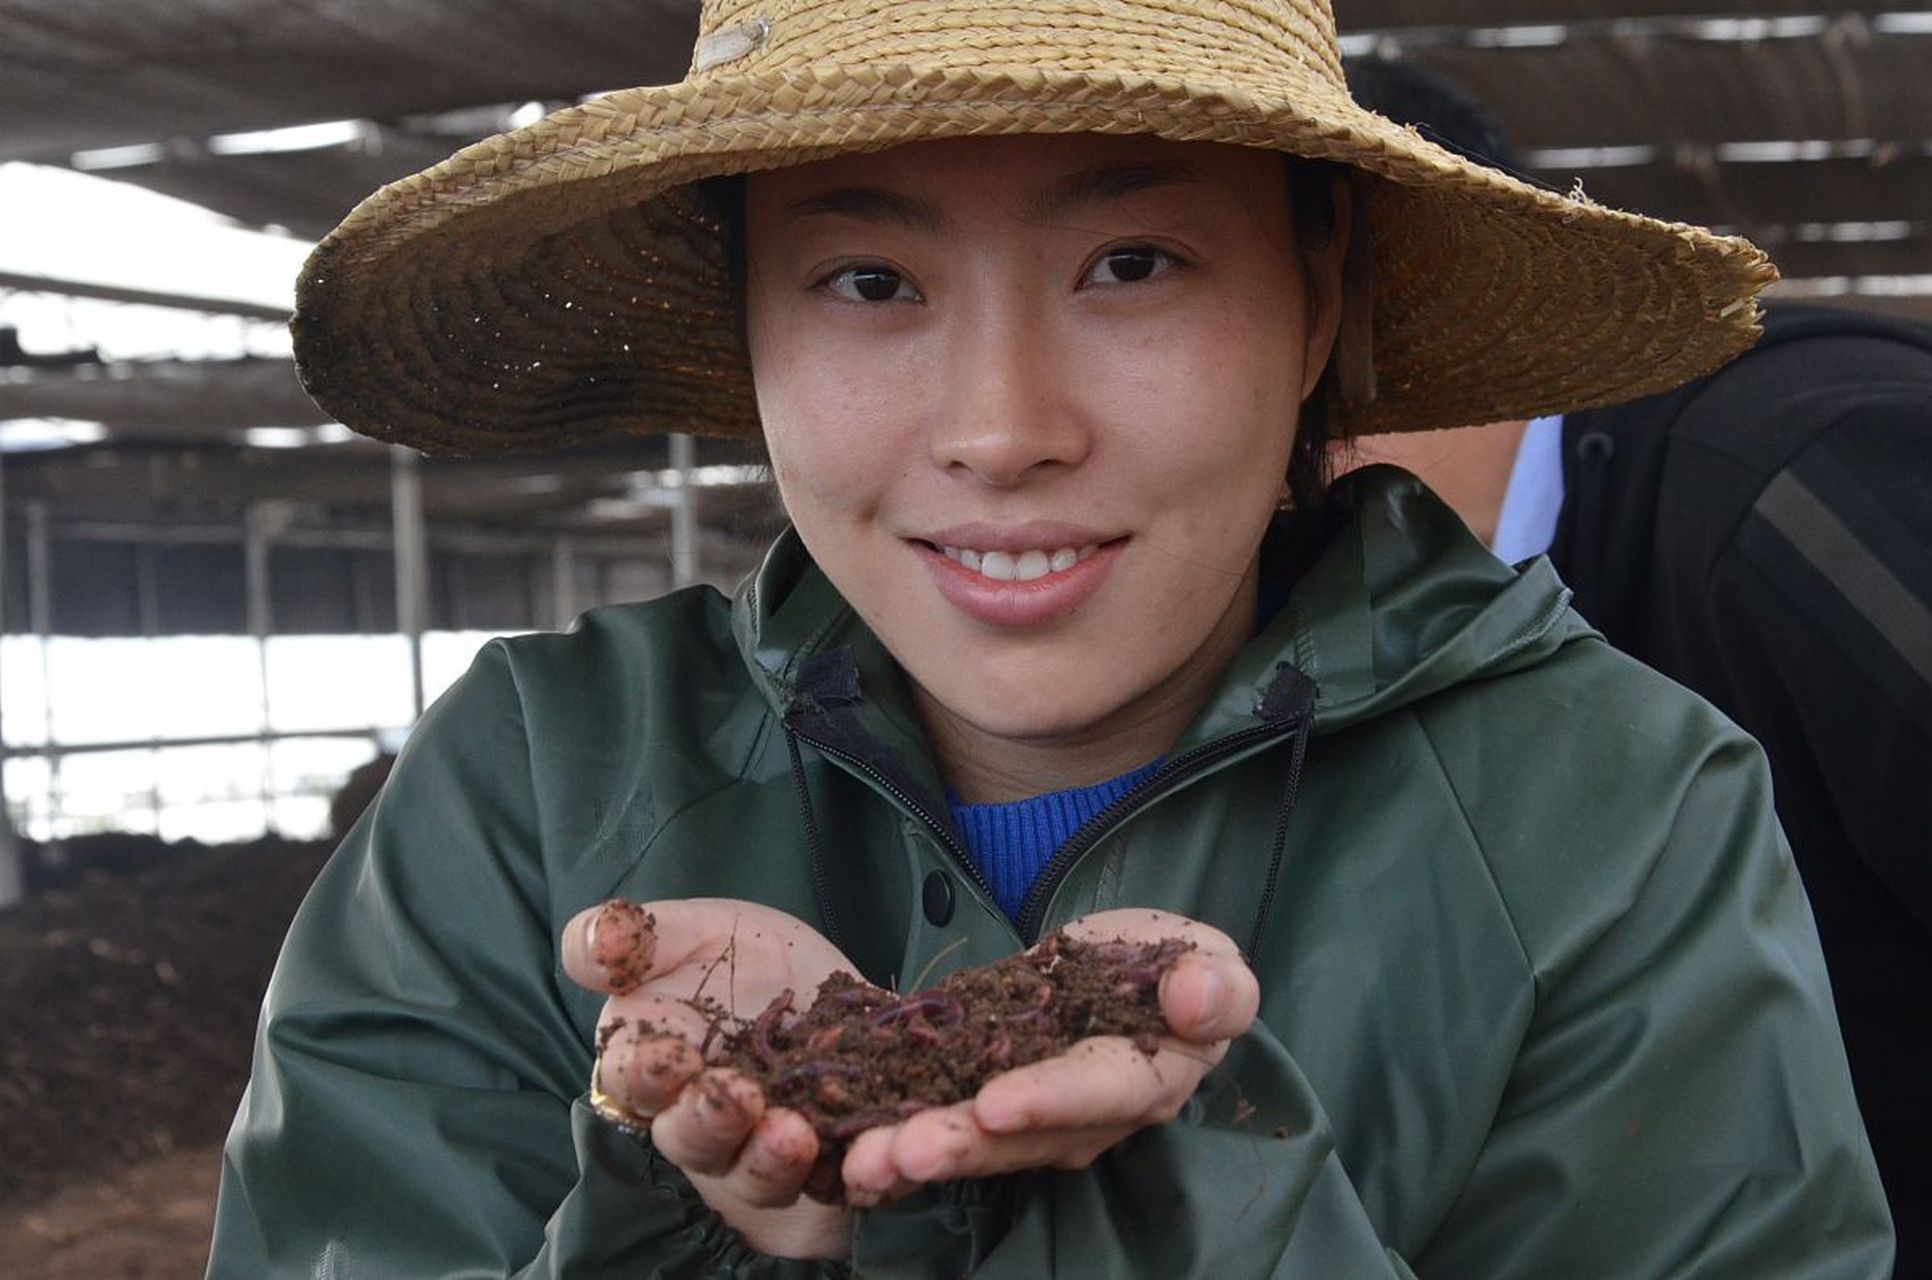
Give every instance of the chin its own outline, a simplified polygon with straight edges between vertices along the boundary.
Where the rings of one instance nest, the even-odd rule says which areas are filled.
[[[925,685],[927,693],[954,715],[986,734],[1015,741],[1040,740],[1074,737],[1099,725],[1132,701],[1134,690],[1125,687],[1105,689],[1081,688],[1065,677],[1043,675],[1024,680],[1003,681],[993,677],[964,681],[955,678]]]

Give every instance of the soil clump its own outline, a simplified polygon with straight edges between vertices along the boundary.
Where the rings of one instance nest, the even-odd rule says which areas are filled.
[[[830,1204],[841,1199],[840,1163],[853,1138],[867,1129],[898,1122],[915,1113],[968,1100],[995,1074],[1064,1053],[1080,1040],[1097,1036],[1124,1036],[1151,1057],[1167,1028],[1158,997],[1160,978],[1193,944],[1173,938],[1150,943],[1080,940],[1056,931],[1033,949],[986,966],[957,972],[931,988],[901,997],[842,972],[825,979],[808,1009],[794,1013],[792,993],[786,992],[751,1021],[734,1021],[717,1009],[707,1010],[721,1039],[707,1050],[714,1064],[732,1067],[758,1081],[769,1104],[795,1109],[812,1124],[821,1149],[806,1193]]]

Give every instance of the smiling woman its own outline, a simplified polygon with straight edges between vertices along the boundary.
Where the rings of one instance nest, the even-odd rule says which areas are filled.
[[[709,3],[687,81],[622,93],[527,126],[371,198],[318,249],[301,283],[296,352],[312,392],[357,430],[424,448],[490,452],[624,428],[762,436],[792,525],[731,601],[704,590],[586,615],[571,633],[494,644],[427,717],[297,920],[264,1012],[255,1076],[229,1145],[211,1275],[680,1274],[1403,1276],[1884,1275],[1892,1246],[1805,905],[1778,835],[1756,747],[1698,701],[1606,648],[1545,566],[1503,567],[1412,476],[1387,468],[1320,483],[1327,433],[1476,422],[1622,397],[1689,377],[1749,343],[1765,265],[1749,245],[1568,200],[1461,162],[1348,100],[1325,6],[1294,2],[873,0],[837,5]],[[1055,932],[1161,948],[1157,1044],[1094,1035],[944,1106],[869,1117],[826,1184],[814,1126],[720,1059],[720,1016],[778,1021],[841,970],[892,987],[995,960]],[[878,1035],[930,1030],[894,1013]]]
[[[1340,311],[1341,239],[1300,247],[1282,165],[1266,151],[1079,134],[928,142],[753,176],[748,185],[749,348],[766,440],[787,511],[812,556],[904,668],[945,778],[967,800],[1007,800],[1105,780],[1163,754],[1255,630],[1260,541],[1283,496],[1298,411],[1325,367]]]

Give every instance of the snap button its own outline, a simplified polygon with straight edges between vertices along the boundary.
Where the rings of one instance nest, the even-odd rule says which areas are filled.
[[[1577,452],[1581,458],[1591,461],[1605,461],[1613,457],[1616,447],[1615,439],[1609,434],[1601,431],[1593,431],[1582,436],[1577,443]]]
[[[954,915],[955,897],[950,877],[943,871],[935,870],[928,874],[923,883],[922,898],[924,913],[929,922],[936,927],[944,927]]]

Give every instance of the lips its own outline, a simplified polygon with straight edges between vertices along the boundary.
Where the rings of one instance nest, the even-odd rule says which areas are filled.
[[[943,598],[976,622],[1006,628],[1039,626],[1066,617],[1086,602],[1100,587],[1128,539],[1077,526],[1043,523],[1014,526],[955,526],[912,541]]]

